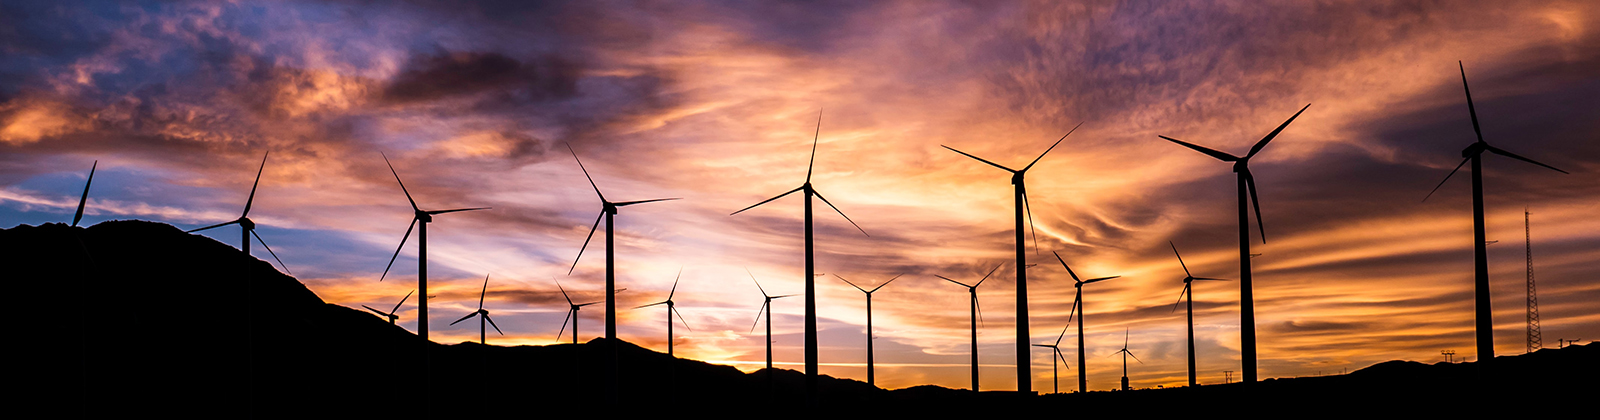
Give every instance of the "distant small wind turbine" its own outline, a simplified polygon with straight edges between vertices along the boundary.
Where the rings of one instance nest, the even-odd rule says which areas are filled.
[[[668,353],[669,357],[674,355],[674,340],[672,316],[676,314],[679,320],[684,324],[686,329],[690,328],[685,319],[681,316],[681,312],[677,311],[673,299],[676,287],[681,276],[682,268],[675,279],[672,287],[666,300],[636,307],[633,309],[638,309],[665,304],[668,308],[667,319],[668,345]]]
[[[874,360],[873,341],[875,337],[873,335],[871,302],[872,294],[901,276],[897,275],[889,280],[869,291],[856,285],[844,278],[835,274],[836,277],[866,294],[867,324],[867,384],[870,386],[875,386],[875,375]]]
[[[1114,276],[1091,279],[1086,281],[1080,279],[1058,254],[1059,253],[1052,252],[1075,281],[1074,286],[1076,290],[1073,307],[1069,315],[1069,326],[1074,314],[1086,314],[1082,301],[1082,287],[1087,284],[1118,278],[1121,276]],[[1084,349],[1083,315],[1077,315],[1078,319],[1078,362],[1079,392],[1087,392]]]
[[[478,310],[451,323],[452,326],[475,316],[480,316],[480,344],[486,344],[486,335],[485,322],[494,327],[499,335],[504,335],[503,333],[494,322],[490,316],[488,311],[483,308],[484,300],[486,293],[486,288],[489,277],[487,274],[480,295],[480,300]]]
[[[759,323],[763,316],[763,310],[766,320],[766,373],[769,391],[772,389],[772,371],[773,367],[772,346],[772,335],[771,304],[773,300],[786,297],[797,296],[793,294],[775,296],[767,295],[753,275],[747,268],[747,272],[758,287],[764,298],[764,302],[758,312],[757,320],[752,324],[751,332],[753,332],[756,324]]]
[[[1187,313],[1187,333],[1188,351],[1189,387],[1197,386],[1195,348],[1194,339],[1192,297],[1191,284],[1192,280],[1225,280],[1216,278],[1203,278],[1195,277],[1190,273],[1173,243],[1169,241],[1179,261],[1185,272],[1186,276],[1183,280],[1184,284],[1184,288],[1180,293],[1179,302],[1175,303],[1173,310],[1174,312],[1178,303],[1185,302],[1184,297],[1188,296]]]
[[[556,282],[564,297],[569,304],[569,310],[563,321],[563,325],[558,332],[557,341],[564,332],[566,325],[569,319],[573,326],[573,344],[578,344],[578,320],[577,313],[582,307],[605,302],[599,301],[582,304],[575,304],[557,280]]]
[[[257,189],[266,160],[269,153],[265,154],[246,204],[240,218],[231,221],[186,231],[187,234],[233,224],[239,224],[242,229],[242,236],[241,249],[247,256],[250,252],[250,239],[252,235],[263,245],[286,272],[292,275],[284,264],[254,230],[257,225],[247,217],[252,207],[254,195]],[[82,206],[80,202],[79,213],[81,218]],[[87,193],[87,186],[86,184],[85,197]],[[76,226],[76,217],[74,224]]]
[[[980,391],[979,386],[978,344],[976,331],[981,315],[981,309],[975,290],[1002,265],[998,265],[977,282],[971,286],[940,275],[935,276],[948,281],[968,288],[970,296],[970,307],[969,316],[971,328],[971,346],[970,350],[971,364],[971,389],[976,392]]]
[[[1490,145],[1485,143],[1467,82],[1463,64],[1458,61],[1470,116],[1477,140],[1462,151],[1464,160],[1447,175],[1444,180],[1429,193],[1428,198],[1436,191],[1467,162],[1471,162],[1473,205],[1475,260],[1474,268],[1476,349],[1478,360],[1488,362],[1494,359],[1493,328],[1486,248],[1487,244],[1484,217],[1481,158],[1485,151],[1519,160],[1566,174],[1570,173]]]
[[[415,291],[410,292],[387,313],[371,307],[370,306],[362,305],[365,308],[389,320],[392,325],[396,325],[398,317],[395,313],[403,304]]]
[[[1121,353],[1123,355],[1122,360],[1123,373],[1121,381],[1122,390],[1126,391],[1131,389],[1129,385],[1129,380],[1127,374],[1126,358],[1130,356],[1134,357],[1138,363],[1142,364],[1142,360],[1140,360],[1128,350],[1128,332],[1125,328],[1125,341],[1124,345],[1117,353]]]
[[[1058,366],[1065,365],[1071,370],[1070,364],[1065,358],[1059,347],[1060,342],[1064,337],[1064,335],[1070,327],[1070,320],[1068,325],[1063,327],[1063,329],[1057,340],[1052,344],[1047,345],[1043,344],[1033,344],[1033,346],[1049,348],[1052,349],[1052,375],[1054,387],[1053,393],[1059,393],[1059,389]],[[1056,363],[1058,361],[1061,363]]]
[[[402,189],[414,211],[413,219],[384,272],[380,277],[382,281],[398,256],[413,229],[419,226],[418,233],[418,288],[419,294],[417,335],[426,342],[429,336],[427,302],[433,296],[427,295],[427,225],[433,221],[433,215],[448,213],[491,209],[487,207],[426,211],[420,209],[405,187],[398,174],[386,157],[380,153]]]

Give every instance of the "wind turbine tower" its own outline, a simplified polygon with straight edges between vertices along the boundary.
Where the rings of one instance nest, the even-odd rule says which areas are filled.
[[[1529,222],[1529,213],[1525,208],[1525,230],[1527,265],[1527,352],[1532,353],[1542,348],[1542,337],[1540,326],[1539,314],[1531,252],[1531,228]]]

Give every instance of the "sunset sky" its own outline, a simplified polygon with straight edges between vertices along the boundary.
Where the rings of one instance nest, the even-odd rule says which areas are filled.
[[[773,294],[799,293],[803,288],[802,205],[799,194],[732,216],[728,214],[804,183],[819,109],[822,118],[812,183],[870,236],[816,202],[817,284],[822,374],[866,380],[864,296],[834,274],[869,288],[904,273],[874,296],[877,385],[968,387],[968,291],[934,276],[973,281],[1002,266],[978,291],[985,319],[979,331],[983,389],[1015,389],[1013,207],[1008,173],[941,148],[943,144],[1011,167],[1023,167],[1075,125],[1083,125],[1029,171],[1027,181],[1039,246],[1028,249],[1032,342],[1053,343],[1066,324],[1074,289],[1054,250],[1082,277],[1123,276],[1085,288],[1088,387],[1109,390],[1119,382],[1123,332],[1141,363],[1128,366],[1135,388],[1186,384],[1183,311],[1172,311],[1185,277],[1168,243],[1175,243],[1194,275],[1234,280],[1196,283],[1195,319],[1201,383],[1217,383],[1240,370],[1236,194],[1231,165],[1158,138],[1160,134],[1240,155],[1299,108],[1311,106],[1254,160],[1267,242],[1252,240],[1260,378],[1323,375],[1397,359],[1437,362],[1445,349],[1473,361],[1471,184],[1465,167],[1424,202],[1474,140],[1457,62],[1464,62],[1486,142],[1567,171],[1567,175],[1493,154],[1483,161],[1497,355],[1525,352],[1526,273],[1523,210],[1529,211],[1544,344],[1600,335],[1600,3],[1589,1],[1316,2],[596,1],[530,2],[6,2],[0,3],[0,226],[70,221],[90,165],[99,160],[83,225],[116,219],[153,220],[191,229],[238,218],[263,154],[270,152],[251,213],[261,235],[299,280],[329,303],[387,308],[416,287],[415,234],[384,282],[378,280],[413,214],[379,152],[386,153],[423,209],[492,206],[494,210],[440,215],[429,228],[431,335],[440,344],[477,339],[476,325],[446,325],[475,309],[482,278],[491,275],[486,306],[505,333],[490,344],[554,344],[567,308],[553,278],[582,302],[603,300],[604,228],[567,275],[601,204],[565,145],[573,149],[613,202],[682,196],[683,200],[623,207],[616,221],[619,337],[665,352],[665,308],[628,309],[664,299],[680,267],[677,306],[693,330],[677,327],[676,355],[755,370],[764,363],[761,329],[750,331],[762,299],[746,268]],[[785,368],[802,369],[802,299],[774,302],[775,357]],[[1033,390],[1051,391],[1050,352],[1032,351]],[[603,308],[582,310],[582,341],[603,334]],[[238,226],[202,232],[237,247]],[[401,308],[400,325],[415,331],[415,298]],[[1061,390],[1076,390],[1075,370],[1061,369]],[[1068,360],[1077,360],[1071,332],[1062,341]]]

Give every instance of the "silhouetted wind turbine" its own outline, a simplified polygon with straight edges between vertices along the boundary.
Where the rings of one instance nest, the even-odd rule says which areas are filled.
[[[667,305],[668,311],[667,316],[668,346],[668,355],[673,357],[673,345],[674,341],[672,317],[676,314],[678,318],[685,326],[685,328],[690,328],[680,312],[675,309],[675,304],[672,298],[675,294],[675,289],[681,276],[681,267],[678,276],[675,280],[667,299],[663,301],[635,307],[635,309],[639,309],[663,304]]]
[[[606,199],[586,170],[571,147],[567,146],[602,202],[601,213],[592,227],[572,266],[569,270],[569,275],[573,271],[587,245],[603,218],[606,226],[606,290],[615,290],[613,218],[618,212],[619,207],[661,201],[676,200],[680,198],[668,198],[621,202],[612,202]],[[616,340],[615,303],[614,293],[608,293],[606,297],[605,337],[609,340]]]
[[[773,363],[771,334],[772,336],[771,305],[772,301],[776,299],[795,296],[794,294],[774,296],[767,295],[753,275],[747,270],[753,280],[756,284],[764,297],[764,302],[760,310],[758,310],[758,316],[756,320],[752,325],[751,332],[753,332],[755,326],[761,319],[763,315],[763,311],[766,318],[766,373],[769,391],[772,387],[772,375]]]
[[[1071,369],[1070,364],[1065,358],[1059,347],[1060,342],[1064,337],[1064,335],[1070,327],[1070,320],[1068,325],[1064,327],[1054,344],[1047,345],[1043,344],[1033,344],[1033,346],[1043,347],[1052,349],[1053,353],[1052,364],[1052,375],[1054,387],[1053,393],[1059,393],[1059,383],[1057,366],[1064,365]],[[1059,360],[1060,363],[1055,363]]]
[[[1239,247],[1241,304],[1241,354],[1242,376],[1245,383],[1256,383],[1256,356],[1253,287],[1250,262],[1248,216],[1249,211],[1248,204],[1253,203],[1260,233],[1265,244],[1264,228],[1259,209],[1259,202],[1254,179],[1247,165],[1249,160],[1259,152],[1311,104],[1308,104],[1255,144],[1244,157],[1236,156],[1164,136],[1159,137],[1192,149],[1226,162],[1234,162],[1233,170],[1237,175],[1238,222],[1240,243]]]
[[[1225,280],[1217,278],[1203,278],[1195,277],[1190,273],[1173,243],[1169,240],[1169,245],[1171,245],[1179,261],[1185,272],[1186,276],[1183,280],[1184,284],[1184,288],[1180,293],[1179,301],[1173,307],[1174,312],[1178,303],[1185,303],[1184,296],[1188,295],[1187,306],[1187,324],[1189,386],[1193,387],[1197,385],[1196,371],[1196,362],[1194,338],[1191,282],[1194,280]]]
[[[185,233],[192,233],[233,224],[239,224],[242,229],[242,235],[241,250],[248,256],[250,239],[252,235],[263,245],[286,272],[292,275],[287,268],[258,234],[254,233],[255,223],[247,217],[253,203],[253,198],[259,184],[260,179],[268,154],[264,154],[263,160],[259,169],[246,204],[240,218],[235,220],[191,230]],[[82,206],[80,202],[79,213],[81,218]],[[85,197],[87,193],[87,186],[86,184]],[[76,217],[73,225],[76,225]]]
[[[835,274],[836,277],[866,294],[867,324],[867,382],[869,386],[875,386],[875,375],[874,360],[873,341],[872,316],[871,303],[872,294],[901,276],[897,275],[889,280],[869,291],[858,286],[840,276]]]
[[[486,288],[489,277],[487,274],[480,295],[480,302],[477,311],[474,312],[451,323],[452,326],[475,316],[480,316],[480,344],[486,344],[486,335],[485,322],[494,327],[499,334],[504,335],[503,333],[493,321],[488,311],[483,308],[484,300],[486,293]]]
[[[821,109],[819,115],[810,161],[805,182],[799,187],[730,214],[734,215],[796,192],[804,192],[804,241],[805,263],[805,347],[804,351],[806,367],[806,395],[807,403],[817,403],[818,351],[816,316],[816,305],[814,279],[818,275],[815,271],[813,248],[813,214],[811,197],[815,196],[831,207],[865,235],[870,236],[858,225],[817,191],[810,182],[815,159],[815,154],[820,134]]]
[[[555,281],[562,293],[564,297],[569,304],[569,311],[564,319],[562,327],[558,332],[557,341],[564,331],[568,320],[570,320],[574,328],[573,340],[573,344],[578,344],[578,320],[577,313],[582,307],[602,303],[603,301],[592,302],[583,304],[575,304],[570,298],[558,281]]]
[[[970,308],[969,315],[971,327],[971,374],[972,390],[976,392],[979,391],[979,369],[977,336],[976,331],[978,324],[981,311],[976,292],[977,287],[979,286],[996,271],[1001,267],[998,265],[976,283],[972,285],[968,285],[940,275],[935,276],[953,283],[967,287],[970,294]]]
[[[1076,290],[1072,309],[1069,313],[1069,326],[1074,315],[1080,313],[1086,313],[1083,308],[1082,297],[1082,287],[1087,284],[1118,278],[1119,276],[1104,277],[1087,280],[1081,280],[1056,252],[1052,252],[1075,281],[1074,286]],[[1078,314],[1078,360],[1079,392],[1087,392],[1084,350],[1083,316]]]
[[[395,313],[405,301],[409,299],[409,296],[415,292],[415,291],[410,292],[387,313],[365,305],[361,305],[364,307],[384,318],[388,319],[392,325],[396,324],[399,317]]]
[[[1016,252],[1016,344],[1015,342],[1018,392],[1026,394],[1031,392],[1031,377],[1029,319],[1028,314],[1026,272],[1025,242],[1023,233],[1024,213],[1028,214],[1029,224],[1031,228],[1031,208],[1028,204],[1024,182],[1026,172],[1081,125],[1081,122],[1021,170],[1012,169],[947,146],[942,146],[957,153],[1012,173],[1011,182],[1014,186],[1015,238]]]
[[[1470,114],[1477,140],[1462,151],[1463,161],[1427,196],[1430,197],[1436,191],[1467,162],[1471,161],[1473,203],[1475,263],[1474,270],[1476,346],[1478,360],[1488,362],[1494,358],[1492,314],[1490,308],[1490,303],[1482,183],[1481,156],[1486,151],[1537,165],[1566,174],[1567,172],[1490,145],[1484,141],[1464,71],[1464,65],[1458,61]]]
[[[427,293],[427,224],[432,222],[433,215],[456,212],[491,209],[488,207],[425,211],[420,209],[405,187],[398,174],[386,157],[380,153],[402,189],[414,211],[414,217],[391,260],[380,279],[382,281],[398,256],[413,229],[417,228],[419,241],[418,266],[418,289],[419,293],[417,333],[424,341],[428,340],[428,325],[427,302],[430,297]]]
[[[1126,358],[1130,356],[1134,357],[1138,363],[1142,364],[1142,360],[1140,360],[1129,351],[1127,347],[1128,345],[1128,332],[1125,328],[1125,345],[1117,353],[1121,353],[1123,355],[1122,359],[1123,373],[1121,380],[1122,391],[1130,390],[1129,381],[1127,374]]]

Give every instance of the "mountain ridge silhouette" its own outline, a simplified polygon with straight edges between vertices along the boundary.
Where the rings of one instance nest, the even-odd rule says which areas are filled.
[[[466,342],[450,345],[429,342],[366,311],[325,302],[298,280],[229,245],[161,223],[142,221],[109,221],[85,228],[56,223],[0,229],[0,267],[13,274],[10,291],[23,306],[13,314],[51,314],[53,321],[23,326],[22,337],[71,337],[67,339],[24,340],[11,346],[25,348],[22,400],[57,408],[60,415],[104,416],[146,412],[174,415],[394,415],[405,417],[454,413],[527,415],[534,412],[581,411],[605,406],[600,371],[609,343],[601,337],[583,344],[505,347]],[[1395,405],[1422,413],[1477,412],[1477,407],[1432,405],[1434,399],[1495,395],[1515,398],[1491,403],[1516,408],[1516,400],[1595,391],[1600,349],[1590,344],[1496,358],[1492,384],[1478,384],[1474,363],[1384,362],[1343,375],[1265,380],[1248,389],[1239,384],[1027,397],[1011,392],[973,392],[928,385],[892,390],[873,388],[860,381],[823,376],[819,381],[822,410],[859,408],[892,413],[1025,412],[1069,406],[1079,411],[1113,413],[1132,404],[1153,412],[1184,413],[1196,404],[1241,403],[1264,414],[1322,404]],[[804,376],[799,371],[776,369],[775,389],[768,395],[764,369],[744,374],[734,367],[676,358],[622,341],[616,343],[622,411],[654,407],[746,408],[803,407]]]

